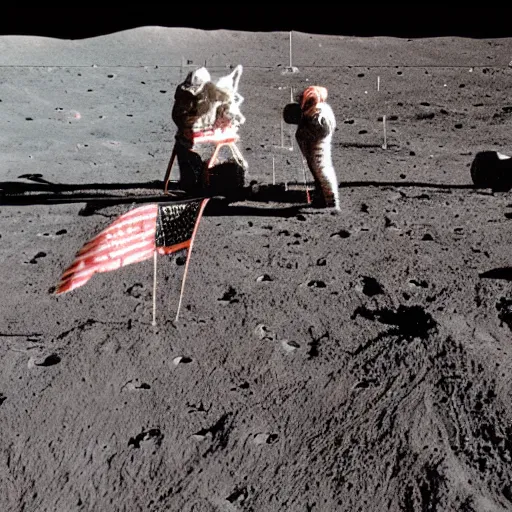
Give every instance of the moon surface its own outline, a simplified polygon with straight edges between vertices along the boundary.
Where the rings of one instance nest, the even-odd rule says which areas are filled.
[[[509,192],[474,187],[469,171],[474,157],[480,150],[512,155],[512,39],[346,37],[296,33],[288,34],[146,27],[75,41],[25,36],[0,36],[0,363],[0,481],[0,510],[13,511],[305,511],[512,511],[512,262],[511,239],[512,199]],[[157,258],[156,327],[152,326],[153,264],[151,260],[94,276],[85,286],[62,296],[52,294],[62,274],[83,244],[145,198],[168,200],[161,190],[176,131],[171,119],[174,91],[190,70],[204,65],[216,79],[241,63],[244,68],[240,83],[245,121],[238,145],[248,163],[255,194],[228,205],[210,200],[195,238],[179,322],[174,322],[184,269],[184,255]],[[337,123],[331,152],[340,188],[341,212],[310,208],[303,185],[313,179],[303,168],[293,126],[282,122],[283,107],[308,85],[326,86]]]

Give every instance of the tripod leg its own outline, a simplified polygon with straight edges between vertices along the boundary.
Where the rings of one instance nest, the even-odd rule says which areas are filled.
[[[174,145],[172,153],[169,161],[164,179],[164,194],[168,195],[168,185],[171,172],[174,161],[176,157],[177,152],[176,151],[176,145]]]
[[[210,184],[210,170],[215,164],[218,158],[221,147],[225,145],[224,143],[218,143],[215,147],[214,151],[207,163],[204,167],[203,176],[203,187],[208,188]]]

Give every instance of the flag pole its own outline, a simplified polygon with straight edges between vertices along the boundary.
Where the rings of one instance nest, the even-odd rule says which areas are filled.
[[[153,306],[152,311],[152,325],[156,327],[156,301],[157,279],[157,251],[155,250],[153,254],[153,285],[152,306]]]
[[[175,319],[175,323],[179,322],[178,321],[180,311],[184,292],[186,278],[194,241],[201,217],[209,198],[205,198],[202,202],[200,208],[194,228],[190,241],[190,244],[188,248],[184,272],[183,276],[178,306],[176,315]]]

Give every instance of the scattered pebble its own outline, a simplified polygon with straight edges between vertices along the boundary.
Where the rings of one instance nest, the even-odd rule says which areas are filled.
[[[253,436],[253,443],[257,445],[267,444],[271,444],[275,442],[278,438],[277,434],[260,433]]]
[[[179,356],[173,359],[173,363],[176,367],[177,366],[180,364],[187,364],[192,362],[192,359],[189,357],[183,356]]]
[[[297,342],[293,341],[283,340],[281,342],[282,347],[288,352],[293,352],[299,348],[300,348],[300,346]]]
[[[257,338],[262,341],[265,340],[273,340],[275,337],[273,333],[263,324],[258,324],[254,330],[254,333]]]

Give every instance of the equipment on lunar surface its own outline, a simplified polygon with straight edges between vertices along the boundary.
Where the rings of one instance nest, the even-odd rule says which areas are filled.
[[[332,207],[339,210],[339,195],[337,177],[333,166],[331,154],[331,146],[332,138],[336,125],[334,114],[330,106],[326,103],[327,95],[327,89],[320,86],[310,86],[303,91],[299,99],[299,103],[290,103],[283,108],[283,119],[289,124],[298,124],[296,139],[303,155],[314,178],[316,197],[313,204],[322,207]]]
[[[503,154],[495,151],[484,151],[476,154],[470,168],[472,180],[475,186],[481,188],[490,188],[494,191],[508,191],[512,189],[512,157]]]
[[[175,138],[175,143],[164,179],[164,191],[167,195],[170,174],[176,157],[180,171],[179,187],[188,193],[207,195],[223,195],[227,197],[235,197],[240,194],[245,184],[248,165],[237,145],[239,138],[238,131],[241,125],[245,123],[245,118],[239,109],[244,99],[238,92],[239,82],[243,69],[239,64],[232,72],[213,83],[207,69],[203,67],[189,73],[184,82],[176,88],[175,101],[172,112],[172,117],[178,129]],[[220,163],[219,154],[224,146],[231,151],[232,159]],[[213,144],[213,153],[210,151]]]

